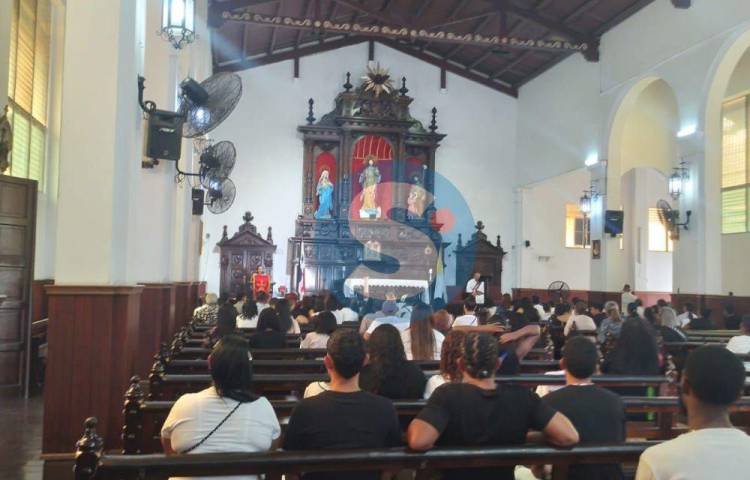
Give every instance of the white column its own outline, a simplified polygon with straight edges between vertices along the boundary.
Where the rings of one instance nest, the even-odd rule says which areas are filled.
[[[68,0],[66,6],[66,33],[65,37],[62,98],[63,123],[61,131],[60,170],[56,268],[55,275],[57,284],[116,285],[131,284],[137,282],[127,264],[137,259],[130,258],[128,243],[136,234],[132,220],[135,214],[148,214],[148,212],[132,212],[133,178],[140,173],[142,113],[137,103],[136,78],[142,67],[142,32],[145,12],[143,0]]]

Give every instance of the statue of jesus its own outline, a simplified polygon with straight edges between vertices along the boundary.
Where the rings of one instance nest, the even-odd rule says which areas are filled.
[[[373,155],[368,155],[365,160],[367,165],[360,175],[359,182],[362,186],[360,197],[362,204],[360,211],[360,218],[380,218],[381,214],[381,210],[377,203],[377,189],[378,185],[381,181],[381,175],[379,170],[375,163],[378,159]]]

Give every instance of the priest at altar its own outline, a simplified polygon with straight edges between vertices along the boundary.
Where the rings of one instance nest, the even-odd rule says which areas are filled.
[[[477,305],[483,305],[485,300],[485,284],[481,277],[481,272],[474,272],[472,278],[469,279],[466,285],[465,292],[469,295],[474,297]]]

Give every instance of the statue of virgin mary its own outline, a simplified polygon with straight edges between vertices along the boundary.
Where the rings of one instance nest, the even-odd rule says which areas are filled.
[[[319,205],[317,210],[313,216],[317,219],[330,219],[332,206],[333,185],[329,178],[329,169],[325,169],[321,172],[316,191],[319,201]]]

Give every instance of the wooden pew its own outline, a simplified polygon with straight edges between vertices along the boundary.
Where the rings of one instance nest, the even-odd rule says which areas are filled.
[[[258,374],[291,373],[325,373],[325,367],[322,360],[318,359],[257,359],[254,354],[252,362],[253,373]],[[208,361],[203,359],[176,359],[164,362],[164,373],[169,374],[193,374],[208,373]],[[543,373],[547,371],[559,369],[559,362],[546,360],[525,360],[520,363],[521,373]],[[426,372],[436,373],[440,367],[440,362],[436,360],[422,360],[413,362]]]
[[[160,431],[164,421],[175,401],[146,401],[135,376],[125,398],[124,410],[125,414],[125,424],[123,428],[124,453],[131,454],[161,452]],[[628,422],[627,429],[628,438],[669,439],[686,430],[676,426],[675,420],[679,411],[678,397],[622,397],[627,413],[657,413],[657,422]],[[426,404],[426,400],[398,400],[393,403],[403,424],[414,418]],[[734,425],[750,428],[750,397],[744,397],[732,407]],[[277,416],[283,424],[300,400],[273,400],[271,403]]]
[[[90,418],[85,421],[86,430],[83,437],[77,442],[75,454],[70,454],[75,460],[75,480],[111,480],[162,479],[171,476],[204,476],[266,474],[267,480],[279,480],[282,474],[296,474],[313,471],[385,471],[416,470],[417,479],[427,478],[437,470],[448,468],[510,466],[521,464],[550,464],[555,466],[554,480],[566,480],[570,464],[635,463],[643,451],[656,443],[652,442],[584,446],[562,449],[536,445],[526,445],[499,447],[481,447],[438,448],[425,452],[415,452],[404,448],[300,452],[281,452],[205,454],[177,455],[168,457],[164,455],[105,455],[103,442],[96,432],[96,418]]]
[[[185,393],[195,392],[205,388],[212,382],[209,374],[174,375],[157,372],[153,372],[149,377],[149,400],[173,400]],[[259,374],[253,376],[253,388],[267,396],[272,398],[285,395],[301,394],[311,382],[328,381],[328,374],[316,373],[311,374]],[[602,375],[593,377],[594,382],[606,387],[653,387],[657,388],[671,384],[673,380],[668,377],[660,375],[650,376]],[[507,382],[534,388],[539,385],[562,385],[565,381],[564,376],[559,375],[529,374],[496,376],[497,383]]]

